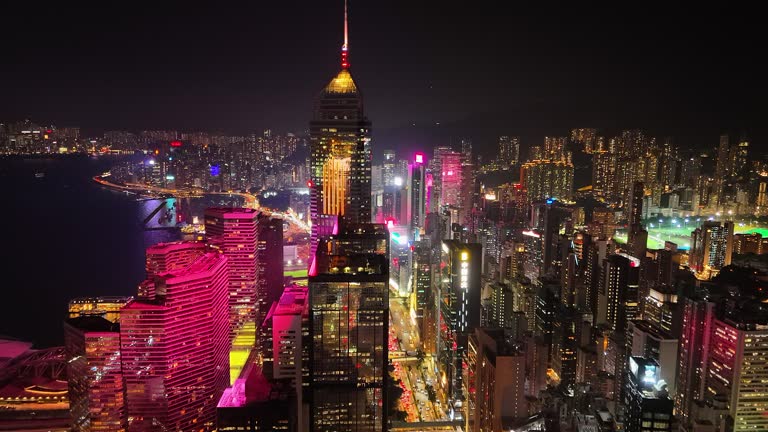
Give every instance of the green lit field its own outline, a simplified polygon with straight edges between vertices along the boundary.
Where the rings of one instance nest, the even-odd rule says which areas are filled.
[[[308,271],[305,267],[305,269],[295,270],[288,270],[284,271],[284,276],[289,276],[295,278],[302,278],[307,277],[308,273]]]
[[[665,241],[669,241],[677,244],[679,249],[685,250],[690,249],[691,233],[702,221],[700,217],[696,220],[690,219],[688,223],[683,219],[660,219],[662,223],[657,220],[645,221],[644,225],[649,234],[647,245],[648,249],[663,249]],[[746,234],[759,233],[764,237],[768,237],[768,228],[744,223],[737,223],[734,230],[735,234]],[[620,243],[626,243],[627,239],[627,235],[626,230],[618,230],[614,236],[615,240]]]

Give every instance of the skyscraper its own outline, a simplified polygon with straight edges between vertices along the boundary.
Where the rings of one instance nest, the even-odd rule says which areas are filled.
[[[389,262],[388,233],[383,224],[347,224],[341,223],[336,234],[320,240],[312,270],[309,275],[310,319],[312,342],[310,369],[310,431],[318,432],[345,431],[385,431],[387,422],[386,415],[387,400],[386,393],[387,375],[389,306],[388,301]]]
[[[727,221],[722,223],[715,221],[705,221],[700,227],[695,229],[691,234],[691,243],[689,265],[693,270],[705,278],[709,278],[714,276],[725,266],[730,265],[733,247],[733,239],[734,225],[732,221]]]
[[[280,299],[283,289],[284,276],[283,271],[283,219],[272,217],[262,213],[258,217],[257,279],[257,298],[259,314],[257,318],[257,326],[261,325],[272,304]]]
[[[216,247],[220,248],[229,261],[228,296],[229,306],[230,340],[234,340],[238,334],[244,331],[252,335],[255,343],[255,327],[258,315],[257,288],[258,211],[248,208],[222,208],[209,208],[205,210],[205,220],[206,234],[208,243]]]
[[[426,165],[423,153],[415,153],[413,162],[410,166],[410,186],[409,190],[410,198],[410,235],[413,236],[419,230],[424,227],[426,207]]]
[[[627,412],[625,427],[626,432],[639,432],[643,431],[656,432],[668,432],[672,430],[672,421],[673,403],[665,390],[657,386],[659,379],[660,369],[658,364],[654,360],[632,355],[629,359],[628,380],[626,380],[625,403]]]
[[[467,338],[480,324],[481,276],[482,248],[480,244],[462,243],[456,240],[444,240],[441,245],[440,280],[439,311],[440,321],[437,347],[439,351],[438,359],[448,381],[446,392],[451,399],[458,400],[462,398],[462,372],[463,360],[467,347]]]
[[[625,254],[614,254],[609,256],[604,260],[602,268],[603,275],[602,286],[598,296],[597,323],[607,323],[613,331],[621,333],[625,331],[628,321],[636,318],[639,311],[638,290],[640,261],[636,258]]]
[[[90,316],[71,317],[64,324],[65,343],[67,358],[67,374],[69,386],[69,397],[73,431],[80,432],[102,432],[125,431],[127,426],[127,417],[125,407],[125,389],[121,365],[119,325],[100,316]]]
[[[679,359],[675,400],[676,410],[684,427],[691,421],[692,408],[695,401],[704,400],[706,388],[706,377],[714,316],[715,303],[702,298],[691,297],[684,299],[682,318],[682,330],[679,346]]]
[[[352,222],[361,223],[371,222],[371,158],[370,135],[371,123],[365,115],[362,95],[349,70],[347,19],[345,9],[344,32],[344,43],[342,47],[341,70],[317,96],[313,118],[310,124],[310,208],[312,227],[312,238],[311,259],[313,259],[319,237],[331,234],[336,218],[343,216]]]
[[[559,143],[555,141],[545,150],[547,158],[530,160],[522,165],[520,174],[521,178],[520,182],[528,192],[529,199],[534,200],[553,198],[564,200],[568,200],[572,197],[573,185],[574,167],[570,159],[565,156],[560,148]],[[554,155],[561,156],[555,159]]]
[[[519,160],[520,138],[515,136],[505,136],[499,136],[499,161],[502,165],[507,167],[517,165]]]
[[[768,409],[768,399],[765,395],[768,391],[768,364],[765,360],[768,355],[768,328],[764,320],[757,323],[752,317],[742,313],[738,319],[714,319],[710,344],[709,366],[707,373],[707,388],[712,396],[719,395],[724,396],[728,402],[730,414],[734,421],[733,432],[742,432],[768,429],[768,418],[765,414]]]
[[[228,357],[227,281],[228,273],[228,258],[218,252],[207,252],[188,266],[155,276],[151,281],[154,285],[155,300],[135,301],[121,309],[120,334],[120,345],[127,397],[126,401],[130,432],[165,430],[211,430],[215,419],[216,404],[228,383],[229,376]]]

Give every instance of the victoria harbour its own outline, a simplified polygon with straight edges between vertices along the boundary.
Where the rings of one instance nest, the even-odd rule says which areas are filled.
[[[4,303],[17,306],[0,315],[0,334],[29,341],[40,347],[56,346],[62,343],[62,321],[67,313],[67,304],[71,298],[90,296],[134,296],[137,286],[145,276],[145,249],[150,245],[179,239],[178,229],[147,229],[144,220],[157,200],[147,201],[133,194],[111,190],[94,182],[93,177],[110,169],[114,164],[126,160],[127,156],[102,156],[95,158],[84,156],[61,156],[50,158],[0,158],[0,191],[3,201],[0,219],[6,228],[3,253],[13,253],[16,258],[11,266],[10,256],[4,258],[2,267],[7,283],[4,290]],[[220,205],[236,206],[242,204],[242,198],[218,195],[184,200],[192,206],[184,214],[201,216],[203,208]],[[35,308],[36,314],[29,313],[29,308]]]

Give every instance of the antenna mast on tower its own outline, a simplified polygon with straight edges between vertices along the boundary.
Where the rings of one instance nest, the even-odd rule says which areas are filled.
[[[348,55],[348,23],[347,0],[345,0],[344,5],[344,42],[342,46],[341,61],[341,65],[343,69],[349,68]]]

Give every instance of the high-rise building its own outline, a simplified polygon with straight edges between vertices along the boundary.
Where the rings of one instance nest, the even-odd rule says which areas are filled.
[[[314,115],[310,125],[310,156],[311,169],[309,186],[311,202],[312,241],[311,256],[313,259],[319,237],[331,234],[337,217],[342,216],[355,223],[366,223],[371,221],[371,157],[370,134],[371,123],[365,115],[362,95],[349,70],[347,27],[345,18],[345,39],[342,48],[341,70],[320,93],[316,100]]]
[[[523,345],[507,339],[503,330],[494,328],[477,328],[469,337],[467,355],[467,368],[465,372],[465,380],[467,388],[466,419],[466,430],[475,432],[480,431],[498,431],[505,430],[502,426],[504,420],[524,418],[528,416],[528,403],[525,396],[526,372],[526,355]]]
[[[691,234],[691,243],[689,263],[689,267],[703,277],[708,278],[715,276],[721,269],[731,263],[732,252],[734,243],[733,239],[734,225],[732,221],[727,221],[722,223],[715,221],[705,221],[700,227],[695,229]]]
[[[507,167],[517,165],[519,160],[520,138],[515,136],[505,136],[499,136],[499,161],[502,165]]]
[[[429,299],[432,295],[432,288],[431,284],[432,278],[431,253],[431,248],[427,238],[413,243],[414,250],[413,255],[413,273],[415,300],[415,315],[418,328],[420,332],[420,340],[424,341],[428,340],[426,329],[428,323],[425,317],[428,307],[430,307]]]
[[[706,378],[714,317],[715,303],[702,298],[692,297],[683,299],[682,324],[682,330],[679,346],[679,360],[676,386],[675,407],[683,426],[687,426],[693,419],[691,418],[694,402],[704,400],[706,393]]]
[[[659,381],[663,380],[670,398],[674,398],[676,394],[676,381],[678,362],[678,339],[650,322],[642,320],[631,320],[628,325],[627,334],[631,339],[627,341],[630,346],[629,354],[633,356],[639,356],[652,359],[658,363],[660,368],[657,378]]]
[[[261,213],[258,217],[257,270],[257,282],[256,297],[258,304],[257,326],[261,325],[272,304],[280,299],[283,291],[284,280],[283,265],[283,220]]]
[[[119,324],[96,315],[87,315],[66,319],[64,326],[67,375],[69,387],[69,401],[72,420],[72,430],[78,432],[107,432],[127,430],[127,418],[125,406],[125,391],[121,361]]]
[[[410,197],[409,201],[410,205],[410,235],[415,235],[415,233],[424,227],[426,210],[426,163],[423,153],[415,153],[413,162],[410,166],[410,186],[409,191]]]
[[[386,414],[387,400],[386,393],[388,349],[389,295],[388,287],[389,275],[389,234],[383,224],[347,224],[341,223],[336,234],[321,240],[309,276],[310,316],[312,343],[310,367],[310,390],[309,401],[311,408],[310,431],[385,431],[387,422]]]
[[[521,168],[521,178],[520,182],[528,192],[528,196],[530,200],[535,200],[553,198],[564,200],[570,200],[572,196],[574,169],[573,164],[568,160],[560,160],[545,159],[541,160],[534,160],[524,163]]]
[[[627,375],[625,395],[626,417],[624,427],[627,432],[670,432],[672,428],[673,401],[669,397],[666,391],[658,386],[660,369],[658,364],[654,360],[632,355],[629,359],[629,368]]]
[[[438,335],[438,360],[447,378],[446,393],[451,400],[461,400],[463,358],[466,352],[468,335],[480,326],[481,297],[482,249],[481,244],[465,243],[455,240],[444,240],[441,245],[440,280],[439,302],[440,306],[440,331]]]
[[[206,234],[208,243],[220,249],[227,258],[229,274],[228,280],[229,328],[230,340],[234,341],[237,336],[244,332],[249,333],[255,343],[255,328],[259,314],[258,307],[257,288],[258,220],[258,211],[248,208],[228,208],[220,207],[205,209],[205,222]]]
[[[149,247],[146,251],[146,265],[145,265],[147,280],[143,283],[139,285],[138,298],[145,300],[149,300],[154,299],[155,294],[153,290],[154,284],[150,281],[156,276],[171,271],[184,268],[188,266],[206,252],[206,245],[201,242],[179,241],[177,242],[159,243]]]
[[[607,323],[613,331],[621,333],[625,331],[628,321],[638,317],[639,311],[638,289],[640,260],[629,255],[623,254],[612,254],[605,259],[602,266],[602,287],[598,296],[598,306],[596,323]]]
[[[450,206],[461,209],[464,204],[462,191],[462,187],[464,180],[464,173],[463,168],[464,154],[447,149],[435,148],[435,155],[437,159],[441,170],[439,173],[440,182],[439,203],[440,207]]]
[[[152,280],[155,296],[154,300],[132,302],[121,309],[120,328],[120,346],[127,398],[126,403],[130,431],[183,430],[210,430],[214,427],[216,404],[229,381],[228,352],[229,345],[228,332],[227,298],[228,258],[221,253],[207,252],[188,266],[155,276]]]
[[[723,395],[728,402],[730,414],[733,419],[733,432],[741,432],[768,429],[768,418],[764,414],[768,409],[768,397],[764,396],[768,391],[768,364],[765,360],[768,356],[768,327],[763,320],[759,325],[752,317],[743,314],[736,320],[729,319],[721,320],[716,318],[713,322],[707,376],[707,390],[711,396]]]

